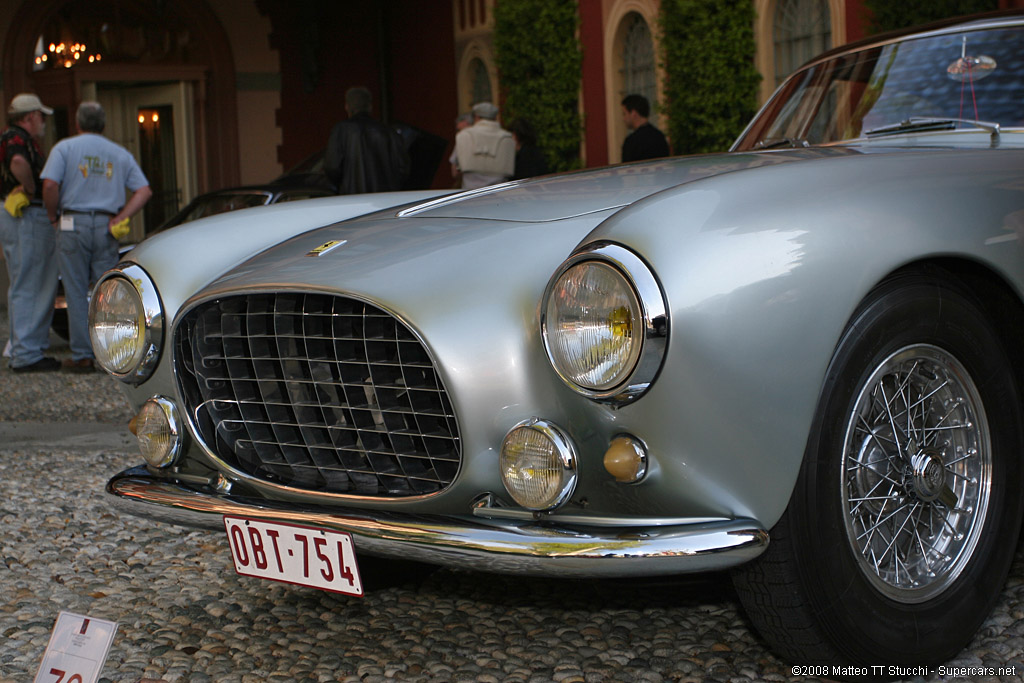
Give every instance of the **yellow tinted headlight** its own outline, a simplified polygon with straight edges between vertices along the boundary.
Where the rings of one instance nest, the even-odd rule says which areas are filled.
[[[106,371],[123,381],[138,384],[150,376],[158,361],[162,339],[163,315],[162,306],[154,285],[143,269],[133,264],[123,264],[105,273],[93,291],[90,303],[89,318],[90,337],[97,362]]]
[[[582,247],[565,261],[549,282],[541,306],[541,332],[548,357],[555,371],[572,389],[594,400],[621,405],[636,399],[648,390],[659,372],[665,356],[669,325],[666,300],[658,282],[649,266],[637,254],[623,246],[608,242],[596,242]]]
[[[635,368],[643,343],[643,313],[637,297],[629,283],[616,268],[602,261],[587,261],[575,265],[564,271],[554,284],[546,306],[546,339],[551,360],[557,371],[569,381],[586,389],[604,391],[619,386]]]
[[[507,491],[518,504],[528,509],[543,510],[554,508],[565,502],[573,491],[576,481],[576,460],[574,448],[568,438],[558,427],[546,421],[534,419],[520,424],[508,432],[501,447],[500,460],[501,477]]]
[[[112,373],[127,373],[139,363],[144,349],[145,321],[141,299],[137,291],[128,280],[121,278],[111,278],[100,283],[93,294],[90,307],[90,335],[96,359],[102,368]]]

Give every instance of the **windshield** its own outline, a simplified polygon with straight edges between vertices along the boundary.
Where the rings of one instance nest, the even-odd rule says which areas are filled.
[[[733,148],[742,149],[834,143],[887,132],[929,128],[935,130],[937,121],[949,121],[949,128],[971,128],[974,121],[1014,128],[1024,124],[1024,28],[982,30],[921,38],[875,47],[837,57],[800,71],[787,80]]]
[[[187,222],[218,214],[251,207],[265,205],[271,200],[272,196],[271,192],[255,191],[250,193],[236,192],[212,195],[197,200],[180,222]]]

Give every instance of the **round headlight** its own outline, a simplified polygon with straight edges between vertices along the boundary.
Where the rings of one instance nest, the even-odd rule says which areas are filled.
[[[575,452],[570,441],[559,428],[548,422],[540,420],[531,420],[515,426],[506,436],[501,447],[500,460],[501,477],[507,491],[519,505],[532,510],[542,510],[554,508],[566,501],[575,487],[577,466]]]
[[[180,423],[174,404],[169,400],[160,396],[147,399],[137,416],[135,430],[141,453],[145,461],[153,467],[162,468],[171,465],[180,451],[181,439]]]
[[[546,318],[548,350],[556,370],[572,383],[593,391],[604,391],[618,386],[629,376],[636,364],[643,342],[643,314],[638,300],[630,285],[616,268],[602,261],[586,261],[570,267],[558,278],[547,301]]]
[[[111,278],[99,284],[92,297],[90,309],[90,334],[97,360],[104,369],[113,373],[126,373],[139,362],[143,349],[145,323],[141,300],[137,292],[130,282],[121,278]]]
[[[625,403],[641,395],[653,381],[663,360],[668,328],[665,300],[656,279],[645,263],[632,252],[619,245],[601,242],[587,246],[565,262],[549,283],[542,306],[542,335],[549,359],[556,372],[574,390],[596,400]]]
[[[149,376],[157,361],[162,332],[162,313],[156,291],[145,272],[137,266],[130,265],[107,272],[93,291],[89,308],[90,336],[96,360],[103,369],[122,380],[137,383]]]

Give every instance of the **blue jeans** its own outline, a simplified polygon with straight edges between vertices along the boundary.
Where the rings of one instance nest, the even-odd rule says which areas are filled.
[[[66,297],[70,344],[73,360],[90,359],[94,358],[88,326],[89,291],[103,273],[117,264],[119,259],[118,242],[109,231],[109,214],[73,213],[74,231],[58,230],[58,258],[61,277]]]
[[[12,308],[13,283],[17,272],[17,225],[17,220],[4,210],[0,208],[0,244],[8,276],[8,288],[4,293],[8,315]],[[10,335],[4,343],[9,343]]]
[[[42,359],[45,351],[49,346],[49,334],[58,282],[55,254],[55,230],[49,222],[45,210],[40,206],[33,205],[25,208],[22,217],[13,220],[17,234],[16,267],[12,279],[9,306],[12,346],[11,367],[21,367],[30,365]]]

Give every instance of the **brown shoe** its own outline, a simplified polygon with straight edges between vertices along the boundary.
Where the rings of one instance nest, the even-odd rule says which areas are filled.
[[[95,368],[93,360],[89,358],[84,358],[76,361],[69,359],[64,360],[62,364],[62,370],[66,372],[79,373],[91,373],[95,371]]]

